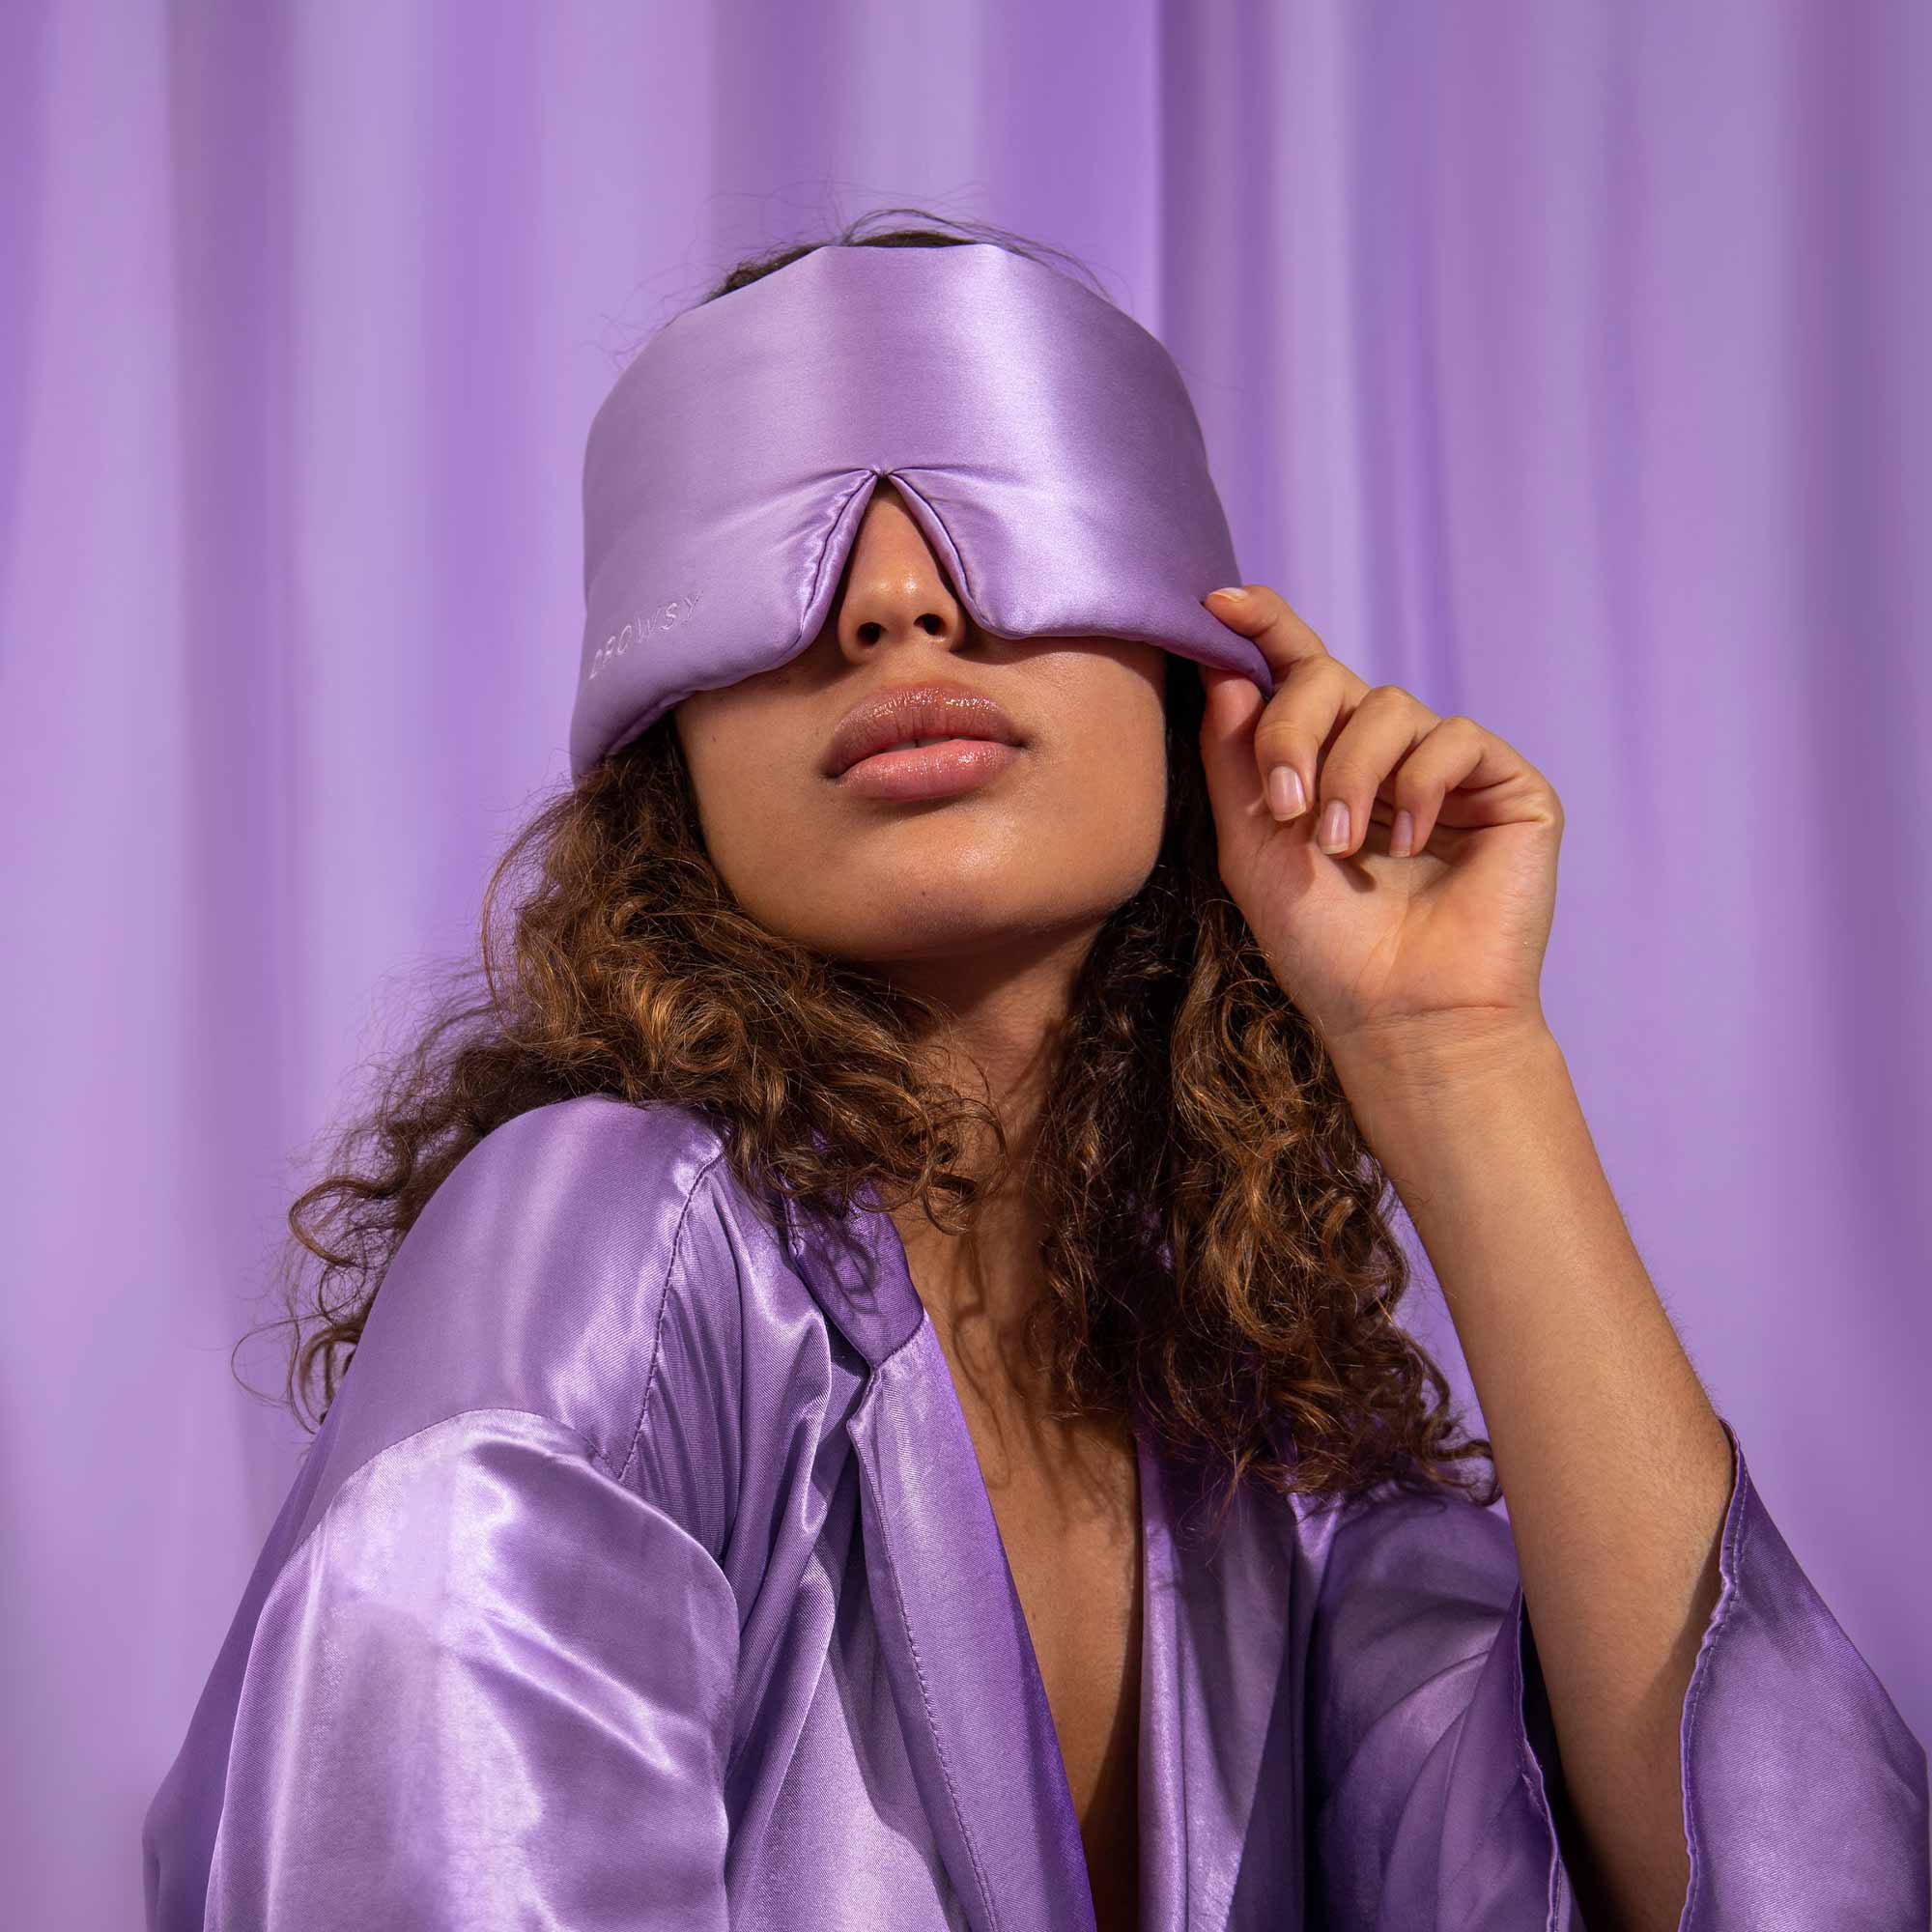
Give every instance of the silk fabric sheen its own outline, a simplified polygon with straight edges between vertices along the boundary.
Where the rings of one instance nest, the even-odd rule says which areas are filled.
[[[540,1108],[494,1130],[450,1174],[398,1251],[346,1378],[272,1528],[142,1837],[149,1932],[440,1932],[488,1927],[1072,1932],[1094,1923],[1080,1837],[1036,1660],[962,1410],[890,1216],[862,1205],[840,1226],[780,1204],[775,1232],[736,1184],[715,1130],[696,1110],[587,1096]],[[1189,1509],[1200,1492],[1138,1435],[1145,1544],[1140,1758],[1142,1924],[1150,1932],[1408,1932],[1578,1926],[1550,1804],[1560,1766],[1505,1519],[1468,1503],[1377,1491],[1340,1510],[1252,1492],[1212,1543]],[[1734,1432],[1735,1484],[1721,1531],[1722,1591],[1703,1637],[1681,1719],[1692,1931],[1925,1927],[1928,1902],[1926,1754],[1795,1560],[1752,1486]]]
[[[1066,274],[994,243],[928,247],[823,246],[751,284],[675,317],[631,360],[592,420],[583,469],[585,619],[571,732],[572,772],[579,776],[692,691],[725,686],[784,663],[810,646],[827,618],[875,484],[890,477],[976,624],[998,637],[1095,636],[1151,642],[1180,656],[1245,673],[1269,696],[1273,676],[1260,648],[1202,606],[1208,590],[1241,582],[1195,411],[1168,350],[1132,318]]]

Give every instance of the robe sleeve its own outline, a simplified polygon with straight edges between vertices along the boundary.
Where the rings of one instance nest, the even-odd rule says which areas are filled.
[[[459,1413],[387,1446],[344,1483],[277,1575],[261,1606],[243,1674],[207,1895],[206,1932],[449,1932],[481,1926],[541,1925],[561,1932],[725,1926],[724,1787],[739,1627],[731,1587],[709,1551],[669,1516],[614,1477],[582,1435],[544,1416],[499,1407]]]
[[[493,1128],[449,1171],[392,1256],[342,1381],[266,1541],[175,1760],[144,1818],[142,1843],[148,1932],[453,1932],[504,1925],[571,1932],[724,1927],[727,1917],[725,1776],[735,1736],[739,1590],[721,1565],[734,1502],[740,1285],[717,1195],[718,1135],[696,1111],[583,1095],[531,1109]]]
[[[1474,1932],[1477,1927],[1582,1928],[1553,1816],[1562,1769],[1507,1521],[1465,1501],[1397,1494],[1357,1511],[1335,1528],[1311,1627],[1308,1688],[1313,1921],[1338,1932]],[[1687,1687],[1680,1732],[1690,1884],[1679,1932],[1737,1932],[1775,1925],[1918,1932],[1928,1923],[1927,1754],[1796,1561],[1752,1486],[1736,1433],[1726,1421],[1735,1472],[1719,1546],[1720,1587]]]

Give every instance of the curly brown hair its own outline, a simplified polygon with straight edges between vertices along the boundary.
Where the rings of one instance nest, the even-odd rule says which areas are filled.
[[[1286,1493],[1341,1497],[1388,1478],[1409,1489],[1497,1492],[1489,1440],[1464,1435],[1438,1366],[1395,1321],[1409,1266],[1383,1210],[1390,1192],[1315,1032],[1276,984],[1238,909],[1222,891],[1199,739],[1205,689],[1192,662],[1175,657],[1166,681],[1167,813],[1160,853],[1144,886],[1104,922],[1083,964],[1052,1057],[1031,1170],[1041,1192],[1045,1288],[1023,1331],[1060,1416],[1124,1416],[1135,1403],[1172,1454],[1221,1474],[1223,1511],[1245,1476]],[[411,1046],[382,1072],[372,1106],[332,1138],[326,1176],[294,1201],[282,1276],[294,1339],[281,1401],[300,1417],[319,1368],[325,1417],[391,1258],[444,1176],[493,1127],[542,1104],[593,1093],[700,1109],[717,1123],[731,1169],[753,1202],[775,1187],[802,1206],[844,1215],[862,1183],[889,1212],[917,1201],[943,1230],[962,1234],[992,1178],[958,1165],[964,1146],[1009,1148],[994,1109],[920,1072],[912,1041],[944,1018],[925,997],[772,933],[739,908],[709,858],[670,711],[628,746],[543,805],[496,864],[483,899],[480,956],[462,962]],[[836,245],[941,246],[986,239],[1044,261],[1037,245],[969,223],[862,231],[894,208],[843,227]],[[739,264],[702,300],[725,295],[827,242],[806,242]],[[300,1305],[301,1277],[318,1261],[310,1309]],[[494,931],[508,888],[507,936]]]

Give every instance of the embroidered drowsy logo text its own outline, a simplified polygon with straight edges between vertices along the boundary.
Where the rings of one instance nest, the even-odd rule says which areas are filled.
[[[697,605],[699,593],[693,592],[672,600],[632,619],[603,643],[593,655],[586,680],[595,678],[608,665],[651,635],[668,631],[688,617]]]

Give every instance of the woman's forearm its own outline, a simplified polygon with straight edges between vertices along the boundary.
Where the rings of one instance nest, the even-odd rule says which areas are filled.
[[[1732,1449],[1631,1239],[1594,1146],[1559,1044],[1546,1028],[1488,1039],[1395,1043],[1338,1066],[1358,1120],[1413,1221],[1440,1285],[1473,1381],[1505,1496],[1583,1859],[1571,1861],[1593,1932],[1675,1928],[1689,1880],[1679,1754],[1680,1714],[1697,1648],[1719,1592],[1718,1539],[1732,1487]]]

